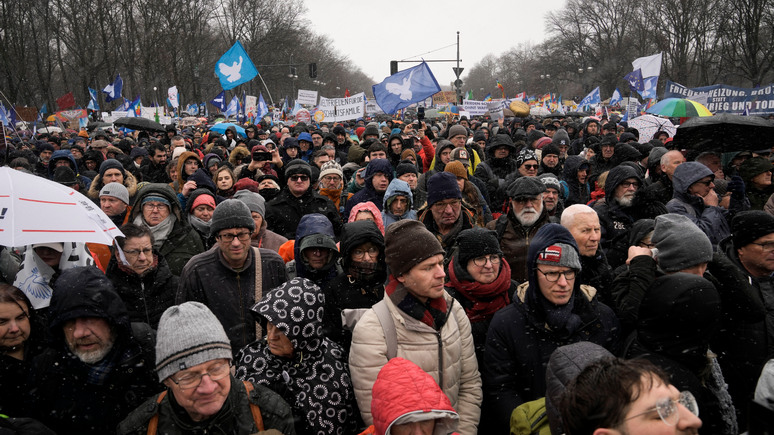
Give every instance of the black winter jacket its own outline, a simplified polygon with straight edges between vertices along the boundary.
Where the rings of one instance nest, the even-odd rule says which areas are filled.
[[[294,240],[297,227],[302,217],[307,214],[318,213],[325,215],[332,223],[336,235],[340,234],[342,224],[342,220],[333,202],[310,189],[300,197],[295,197],[285,186],[277,196],[266,204],[266,219],[268,229],[290,240]]]

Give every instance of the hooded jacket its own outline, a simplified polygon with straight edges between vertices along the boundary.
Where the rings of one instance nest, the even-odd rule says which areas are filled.
[[[102,180],[101,176],[98,171],[97,174],[92,180],[86,195],[98,204],[99,204],[99,194],[102,188],[105,184]],[[130,202],[131,204],[137,193],[137,178],[128,171],[124,169],[124,177],[123,184],[127,189],[129,194]]]
[[[325,298],[324,335],[342,346],[348,354],[351,342],[352,330],[355,324],[365,312],[382,299],[384,294],[384,283],[387,276],[384,249],[384,237],[374,222],[365,220],[345,224],[342,230],[340,246],[340,260],[343,272],[329,282],[324,288]],[[353,264],[352,253],[356,247],[369,242],[373,244],[380,250],[373,275],[360,275],[351,273],[350,269]]]
[[[385,175],[389,181],[393,181],[394,172],[389,160],[385,159],[375,159],[369,163],[364,172],[365,186],[351,197],[347,201],[345,209],[345,216],[349,216],[351,211],[354,206],[360,203],[369,201],[374,203],[381,213],[383,205],[385,192],[378,192],[374,189],[372,177],[377,173],[381,173]]]
[[[380,231],[384,234],[385,228],[382,218],[382,214],[374,203],[370,201],[362,202],[354,206],[350,212],[349,217],[349,221],[352,223],[359,213],[366,211],[371,213],[374,219],[374,221]]]
[[[159,254],[165,258],[173,275],[179,276],[188,260],[195,255],[204,251],[204,247],[196,230],[189,226],[184,216],[176,195],[168,185],[157,183],[152,183],[144,186],[134,200],[130,221],[133,222],[137,217],[142,215],[142,200],[148,196],[162,196],[170,203],[170,214],[175,216],[176,220],[166,240],[158,250]]]
[[[562,196],[564,199],[564,204],[565,208],[575,204],[586,204],[590,199],[590,186],[588,181],[583,184],[579,183],[577,175],[580,168],[584,165],[589,169],[589,162],[579,156],[568,156],[563,167],[561,184],[563,189]]]
[[[614,268],[619,266],[625,262],[628,250],[628,238],[629,230],[637,219],[634,213],[637,208],[634,203],[630,206],[624,208],[615,197],[615,192],[618,186],[626,180],[632,178],[642,185],[642,180],[638,172],[632,167],[621,165],[610,170],[605,185],[605,198],[594,206],[594,210],[598,213],[601,229],[601,236],[600,245],[610,264]]]
[[[475,177],[483,181],[486,186],[487,193],[494,212],[501,212],[504,203],[508,200],[507,191],[509,176],[518,172],[518,165],[515,158],[517,150],[516,146],[508,135],[498,134],[488,143],[485,149],[487,160],[479,164],[475,172]],[[500,159],[494,158],[494,149],[505,145],[509,149],[509,153],[507,157]]]
[[[546,366],[551,355],[557,347],[581,341],[591,341],[615,353],[619,340],[619,322],[611,309],[597,300],[595,288],[578,283],[576,278],[572,297],[566,305],[558,307],[549,302],[543,295],[538,283],[536,261],[539,253],[552,244],[565,243],[577,251],[577,245],[569,230],[557,224],[547,224],[540,229],[530,244],[528,256],[529,281],[519,286],[513,303],[495,314],[488,330],[483,374],[485,397],[484,407],[492,407],[497,420],[496,424],[503,432],[508,428],[511,412],[521,404],[546,395]],[[547,327],[551,312],[566,309],[571,311],[561,329]]]
[[[112,433],[117,422],[134,409],[140,401],[160,391],[161,387],[155,374],[154,339],[149,327],[137,327],[135,335],[125,305],[107,278],[96,267],[80,267],[65,271],[59,278],[51,300],[49,329],[51,346],[34,360],[30,388],[34,393],[29,408],[33,417],[62,433],[97,434]],[[67,321],[85,317],[96,317],[107,321],[115,335],[115,343],[111,351],[98,363],[91,365],[84,363],[70,351],[66,343],[63,327]]]
[[[199,163],[199,168],[203,167],[202,166],[202,162],[200,156],[196,153],[190,151],[186,151],[181,154],[178,158],[177,165],[177,170],[178,178],[173,183],[173,187],[176,193],[182,192],[183,186],[188,180],[189,176],[185,174],[184,169],[186,160],[193,158]]]
[[[385,228],[391,224],[400,220],[409,219],[417,219],[417,213],[413,206],[413,195],[409,186],[405,181],[396,178],[391,181],[384,195],[382,213],[382,220]],[[399,195],[407,196],[408,203],[406,212],[399,216],[393,215],[390,210],[389,204],[391,199],[392,198]]]
[[[297,228],[294,247],[294,260],[287,265],[289,272],[295,270],[295,273],[289,273],[290,277],[299,277],[308,279],[312,281],[317,285],[323,287],[333,278],[337,275],[339,271],[337,267],[338,253],[337,249],[331,250],[328,261],[321,269],[317,270],[311,269],[304,259],[300,248],[305,237],[318,237],[321,235],[327,236],[334,244],[335,236],[331,222],[324,216],[320,214],[309,214],[302,218]]]
[[[444,140],[439,140],[435,150],[435,155],[432,168],[427,170],[418,177],[417,188],[420,194],[416,195],[425,198],[427,197],[427,181],[436,173],[444,171],[446,165],[441,158],[441,153],[447,149],[453,149],[454,145],[450,141],[443,139]]]
[[[301,278],[294,278],[271,291],[251,308],[256,317],[261,317],[274,325],[288,338],[293,348],[293,354],[290,358],[274,355],[271,351],[266,339],[255,341],[240,351],[236,359],[236,377],[266,386],[280,394],[292,406],[297,434],[350,434],[355,432],[354,397],[348,367],[341,347],[323,335],[324,294],[311,281]]]
[[[396,357],[389,361],[379,373],[373,387],[373,399],[371,407],[376,435],[389,435],[394,425],[414,421],[435,420],[435,426],[432,435],[446,435],[455,431],[460,416],[452,407],[448,398],[428,374],[411,361]]]
[[[53,180],[54,172],[56,165],[56,161],[66,159],[72,164],[69,165],[82,185],[81,192],[89,190],[91,183],[91,179],[80,174],[78,165],[76,160],[69,150],[55,150],[52,155],[47,166],[48,174],[49,179]]]
[[[689,194],[688,190],[692,184],[708,176],[713,176],[713,172],[703,164],[696,162],[686,162],[677,167],[673,176],[673,197],[666,205],[668,212],[684,215],[693,222],[707,235],[714,246],[731,234],[730,225],[727,218],[728,212],[721,207],[705,205],[702,198]]]

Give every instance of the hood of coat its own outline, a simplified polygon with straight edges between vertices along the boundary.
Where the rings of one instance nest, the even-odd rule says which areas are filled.
[[[303,216],[300,221],[296,231],[296,235],[294,247],[294,257],[296,261],[297,276],[306,276],[307,269],[301,253],[301,246],[305,237],[312,237],[316,235],[321,235],[326,236],[335,241],[335,236],[332,224],[328,218],[321,214],[314,213]],[[322,268],[327,271],[335,263],[338,258],[338,251],[334,250],[331,254],[327,264]]]
[[[367,211],[371,213],[374,217],[374,221],[382,233],[384,233],[384,226],[382,217],[381,212],[378,208],[373,202],[369,201],[365,201],[357,204],[351,209],[348,221],[350,222],[354,221],[355,217],[362,211]]]
[[[454,145],[448,140],[443,139],[439,140],[436,148],[435,159],[435,163],[433,169],[438,172],[443,172],[446,164],[442,162],[441,157],[441,153],[446,149],[453,149]]]
[[[131,325],[126,307],[109,279],[97,268],[93,266],[84,266],[65,270],[56,281],[49,308],[49,314],[50,318],[49,327],[52,339],[57,346],[66,346],[62,327],[67,321],[84,317],[93,317],[105,319],[114,329],[117,335],[117,341],[123,339],[128,341],[131,337]]]
[[[672,181],[673,183],[673,192],[682,195],[688,195],[688,190],[691,185],[703,178],[710,176],[714,178],[714,174],[708,167],[701,163],[695,162],[685,162],[677,167],[674,172]]]
[[[383,173],[391,182],[394,174],[392,165],[388,159],[376,159],[369,162],[364,172],[365,187],[369,189],[374,189],[372,182],[373,176],[377,173]]]
[[[517,148],[510,136],[503,134],[497,134],[490,140],[485,149],[485,152],[487,156],[487,159],[494,159],[494,150],[499,147],[504,146],[508,147],[509,151],[508,158],[514,159],[516,154]]]
[[[143,186],[139,191],[134,200],[131,212],[130,221],[133,221],[136,217],[142,213],[142,209],[141,205],[144,198],[148,196],[160,196],[164,198],[170,203],[172,212],[174,213],[178,221],[181,222],[182,218],[182,214],[179,201],[176,194],[168,184],[162,183],[150,183]]]
[[[605,198],[610,200],[614,199],[616,188],[627,179],[634,178],[639,182],[640,186],[642,186],[642,178],[635,168],[625,165],[621,165],[615,167],[609,171],[607,179],[605,182]]]
[[[370,242],[377,246],[380,252],[378,262],[385,265],[384,242],[384,236],[374,222],[367,220],[346,223],[342,228],[340,247],[341,264],[346,274],[351,262],[351,253],[357,247],[365,243]]]
[[[70,163],[70,168],[74,171],[76,175],[80,175],[79,173],[78,166],[76,160],[69,150],[57,150],[53,152],[53,153],[49,161],[48,167],[48,171],[49,179],[53,179],[54,171],[56,166],[55,161],[60,160],[67,159]]]
[[[408,203],[406,212],[400,217],[405,219],[413,208],[413,195],[409,186],[405,181],[395,178],[390,183],[384,195],[383,207],[383,211],[391,215],[388,204],[390,199],[398,195],[402,195],[408,197]]]
[[[261,316],[274,325],[287,336],[293,346],[295,352],[314,351],[320,348],[323,338],[322,327],[324,307],[324,293],[311,280],[296,277],[273,289],[252,307],[252,311]]]
[[[460,417],[451,405],[450,401],[431,376],[411,361],[397,357],[389,360],[385,366],[380,370],[373,387],[371,408],[376,434],[387,434],[394,425],[402,423],[436,419],[434,434],[445,434],[455,432]]]
[[[189,177],[185,175],[184,170],[185,161],[191,158],[196,159],[199,164],[200,168],[202,167],[202,162],[198,154],[190,151],[186,151],[181,154],[178,159],[177,166],[177,171],[180,188],[182,191],[182,186]]]
[[[577,172],[584,166],[588,169],[589,165],[588,161],[581,157],[576,155],[568,156],[564,163],[562,175],[562,179],[569,184],[578,184],[577,176]]]

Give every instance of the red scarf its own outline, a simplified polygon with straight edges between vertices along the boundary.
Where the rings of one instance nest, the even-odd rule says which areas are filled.
[[[448,307],[446,301],[443,296],[433,299],[429,299],[424,304],[409,292],[394,276],[390,275],[388,284],[385,289],[385,292],[395,305],[404,312],[410,316],[424,323],[438,331],[442,328],[446,321],[448,316],[447,311]]]
[[[510,303],[508,293],[511,283],[511,272],[510,267],[506,260],[502,258],[499,276],[491,283],[485,284],[474,281],[459,281],[456,275],[454,265],[457,259],[453,257],[449,264],[448,269],[450,280],[445,286],[454,289],[468,299],[473,302],[473,306],[466,309],[466,314],[471,322],[477,322],[491,319],[495,312],[504,307]]]

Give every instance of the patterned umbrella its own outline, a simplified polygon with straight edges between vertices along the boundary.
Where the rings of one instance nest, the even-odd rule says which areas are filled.
[[[669,119],[656,117],[651,115],[643,115],[628,121],[627,125],[632,128],[636,128],[639,133],[639,143],[649,142],[658,131],[666,131],[670,137],[674,137],[676,130],[676,128]]]
[[[699,117],[714,116],[704,105],[691,100],[676,98],[668,98],[657,103],[645,111],[648,113],[669,117]]]

